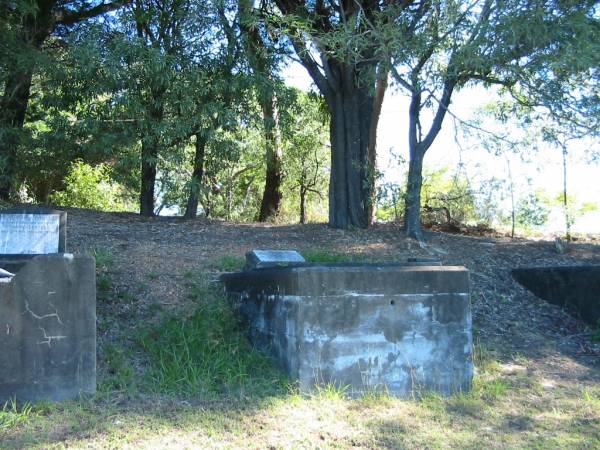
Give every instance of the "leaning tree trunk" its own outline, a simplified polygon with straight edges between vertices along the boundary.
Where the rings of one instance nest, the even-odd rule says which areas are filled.
[[[262,103],[263,122],[266,148],[266,169],[265,186],[258,220],[263,222],[275,217],[279,213],[282,196],[281,190],[282,176],[282,152],[279,140],[278,131],[278,125],[275,95],[271,92]]]
[[[329,192],[329,223],[332,227],[345,229],[351,227],[366,228],[370,222],[372,195],[374,187],[371,163],[374,158],[370,152],[371,124],[373,119],[374,91],[367,86],[359,86],[352,69],[340,67],[337,88],[326,97],[331,115],[330,130],[331,152],[331,166]]]
[[[196,133],[195,153],[194,164],[191,182],[190,185],[190,192],[188,198],[185,215],[183,216],[186,218],[195,218],[197,215],[200,191],[201,190],[202,180],[204,172],[204,165],[205,151],[207,139],[203,135],[203,133]]]
[[[447,113],[451,98],[456,82],[455,78],[449,77],[444,81],[444,89],[431,125],[425,136],[422,135],[420,118],[422,93],[418,88],[418,84],[414,84],[409,110],[409,169],[405,202],[404,228],[407,236],[422,241],[421,220],[421,191],[423,179],[422,175],[423,161],[425,154],[432,144],[439,133],[444,119]]]
[[[423,180],[422,171],[424,154],[417,149],[411,149],[410,156],[407,184],[407,190],[405,200],[405,220],[404,224],[406,234],[411,237],[421,240],[422,236],[421,227],[421,192]]]

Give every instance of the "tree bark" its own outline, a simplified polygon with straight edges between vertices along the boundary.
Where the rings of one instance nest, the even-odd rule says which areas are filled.
[[[404,227],[406,236],[422,241],[421,218],[421,197],[423,160],[426,153],[439,133],[450,103],[456,80],[450,77],[445,80],[443,92],[431,125],[426,135],[422,136],[420,119],[422,94],[415,82],[412,88],[411,102],[409,108],[409,170],[406,189]]]
[[[203,135],[203,133],[197,133],[196,136],[195,151],[194,164],[188,199],[184,218],[195,218],[197,214],[200,192],[203,180],[205,151],[207,139]]]
[[[282,177],[282,153],[278,131],[278,122],[276,106],[276,99],[272,91],[262,103],[263,123],[266,149],[266,168],[265,185],[258,221],[263,222],[273,218],[279,213],[282,196],[281,189]]]
[[[407,183],[407,191],[405,201],[405,223],[404,225],[406,234],[410,237],[420,240],[422,239],[421,222],[421,190],[423,181],[422,172],[424,155],[417,152],[413,155],[411,150]]]
[[[305,224],[306,222],[306,214],[305,210],[306,196],[306,190],[302,185],[300,188],[300,224]]]
[[[565,234],[565,238],[569,243],[572,239],[571,232],[571,221],[569,209],[567,190],[567,159],[568,151],[566,145],[562,144],[562,153],[563,175],[563,207],[565,219],[565,227],[566,232]]]
[[[155,183],[157,171],[158,147],[155,142],[142,141],[141,169],[140,209],[140,215],[149,217],[154,216],[155,190]]]
[[[374,114],[374,89],[358,83],[352,68],[338,65],[339,76],[333,90],[326,97],[331,116],[330,129],[331,153],[331,166],[329,192],[329,223],[332,227],[345,229],[351,227],[366,228],[370,222],[372,195],[374,188],[374,177],[371,176],[373,169],[371,162],[375,158],[370,151],[371,139],[371,126]]]

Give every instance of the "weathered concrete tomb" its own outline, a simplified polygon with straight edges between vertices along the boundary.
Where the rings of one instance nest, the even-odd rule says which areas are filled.
[[[0,403],[12,398],[29,401],[46,400],[62,400],[76,397],[82,393],[94,393],[96,388],[96,327],[95,262],[93,257],[64,254],[66,243],[66,213],[37,208],[0,211],[0,266],[3,270],[0,275]]]
[[[600,265],[589,265],[585,266],[524,267],[513,269],[512,274],[519,283],[537,296],[551,303],[575,312],[583,320],[594,326],[600,319]]]
[[[425,261],[416,261],[412,264],[326,264],[291,263],[286,267],[266,267],[222,275],[222,280],[228,293],[239,302],[239,308],[249,328],[250,338],[255,345],[268,350],[283,369],[293,378],[298,379],[302,390],[309,391],[317,384],[333,383],[339,386],[348,386],[353,395],[372,390],[383,389],[396,396],[405,397],[431,390],[446,394],[470,389],[473,373],[471,320],[468,270],[462,267],[423,265]]]

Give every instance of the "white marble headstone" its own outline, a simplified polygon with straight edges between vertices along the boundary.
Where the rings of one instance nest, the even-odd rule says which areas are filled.
[[[59,253],[60,227],[60,214],[36,214],[22,213],[0,214],[0,254],[9,254],[26,255]]]

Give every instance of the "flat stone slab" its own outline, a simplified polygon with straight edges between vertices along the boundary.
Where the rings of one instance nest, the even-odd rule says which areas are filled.
[[[463,267],[384,264],[304,265],[285,268],[277,267],[222,275],[221,279],[230,295],[237,303],[248,328],[251,341],[257,346],[269,352],[284,371],[299,381],[302,390],[309,391],[319,384],[328,383],[349,387],[352,395],[382,388],[395,396],[406,397],[430,390],[446,394],[470,389],[473,375],[472,350],[472,330],[468,271]]]
[[[20,258],[0,258],[0,265],[15,273],[13,277],[4,279],[0,286],[0,404],[14,397],[22,401],[61,400],[76,398],[83,393],[94,393],[96,389],[96,322],[95,261],[93,257],[66,255],[41,255],[26,259]]]
[[[66,212],[40,207],[19,207],[0,211],[0,255],[30,255],[64,253],[66,249]]]
[[[304,263],[306,262],[303,256],[296,251],[290,250],[252,250],[246,254],[246,263],[245,268],[248,270],[256,268],[279,266],[285,266],[291,264]]]

